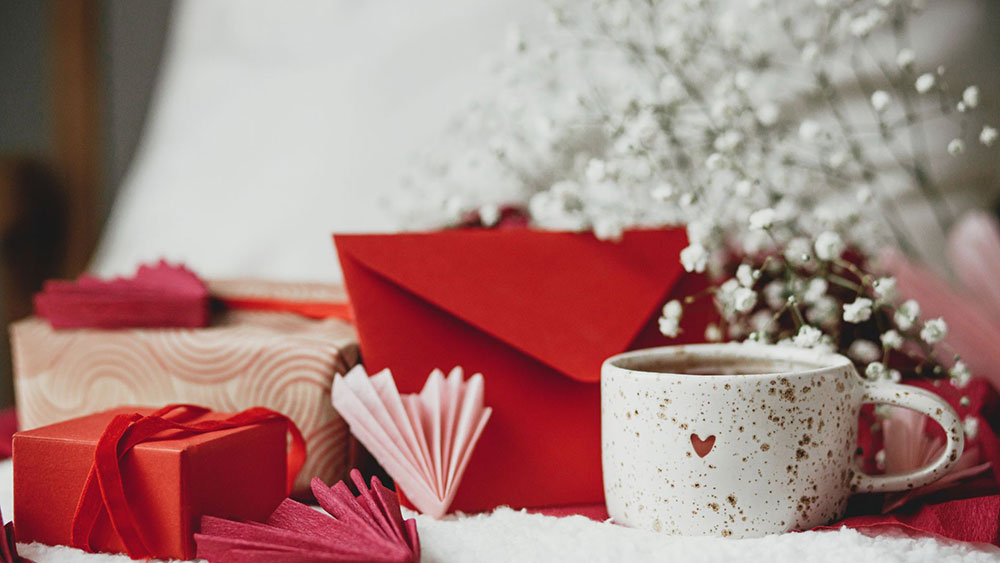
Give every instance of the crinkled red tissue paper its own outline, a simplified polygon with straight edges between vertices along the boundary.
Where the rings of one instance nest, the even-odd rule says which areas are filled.
[[[416,524],[413,519],[403,520],[396,494],[382,485],[376,477],[372,477],[370,490],[358,470],[352,470],[350,477],[361,495],[356,498],[343,481],[330,488],[318,479],[312,479],[312,491],[327,515],[291,499],[284,500],[264,523],[234,521],[207,516],[202,519],[200,534],[196,534],[197,556],[211,563],[250,563],[335,562],[356,561],[406,563],[420,561],[420,550]]]

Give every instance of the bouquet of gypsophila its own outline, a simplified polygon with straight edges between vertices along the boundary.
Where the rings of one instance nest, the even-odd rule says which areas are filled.
[[[923,7],[915,0],[726,1],[722,0],[598,0],[557,3],[551,11],[551,29],[534,41],[512,31],[507,55],[496,65],[500,88],[465,112],[443,148],[407,181],[397,202],[412,227],[430,227],[473,223],[491,226],[520,208],[535,228],[594,232],[599,238],[615,239],[627,228],[686,224],[690,245],[680,255],[685,270],[707,274],[714,282],[708,291],[686,299],[713,298],[722,319],[705,333],[708,340],[751,340],[841,351],[854,359],[868,378],[899,378],[901,372],[969,379],[967,367],[941,344],[948,330],[942,319],[921,319],[919,303],[897,299],[894,279],[873,274],[878,251],[890,243],[913,253],[917,229],[905,222],[897,202],[913,193],[930,209],[936,229],[946,233],[954,221],[931,169],[936,154],[960,158],[968,149],[987,150],[998,141],[998,130],[977,120],[980,94],[976,85],[953,85],[944,66],[920,64],[909,45],[908,23]],[[685,302],[666,303],[659,326],[666,336],[677,336]],[[948,131],[947,139],[935,139],[930,129]]]

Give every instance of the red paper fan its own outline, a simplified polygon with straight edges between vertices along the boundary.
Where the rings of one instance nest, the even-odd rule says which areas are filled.
[[[232,521],[213,517],[202,518],[201,533],[195,535],[198,557],[213,563],[235,563],[334,562],[357,561],[407,563],[420,561],[420,549],[415,520],[403,520],[396,494],[382,485],[376,477],[372,477],[370,489],[366,487],[359,470],[351,470],[351,479],[360,492],[358,497],[354,496],[343,481],[330,488],[317,478],[312,480],[312,491],[326,514],[290,499],[283,501],[264,524]]]

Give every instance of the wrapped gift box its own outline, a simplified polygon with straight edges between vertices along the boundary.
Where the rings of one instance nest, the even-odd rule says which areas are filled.
[[[472,455],[451,509],[473,511],[501,506],[532,507],[598,503],[603,502],[600,432],[600,367],[604,359],[624,350],[702,340],[713,309],[709,298],[686,307],[680,338],[670,340],[658,333],[657,320],[665,301],[693,295],[705,287],[704,278],[683,272],[678,254],[688,244],[684,229],[628,231],[620,242],[601,241],[588,234],[534,231],[526,229],[472,230],[396,235],[338,235],[334,237],[354,311],[368,374],[390,368],[401,393],[419,392],[432,369],[462,366],[467,374],[482,373],[485,379],[485,403],[494,410]]]
[[[155,557],[189,559],[195,555],[193,536],[203,515],[262,522],[285,497],[287,484],[286,422],[277,418],[266,422],[200,434],[181,433],[170,429],[153,440],[137,444],[120,459],[121,481],[142,540]],[[148,414],[155,410],[125,407],[18,433],[14,437],[14,517],[18,542],[36,541],[51,545],[72,545],[71,532],[77,506],[95,459],[95,447],[115,414]],[[105,513],[97,520],[89,539],[94,551],[123,552],[124,546]],[[209,413],[189,422],[224,418],[222,413]]]
[[[324,284],[279,284],[264,282],[228,281],[209,283],[213,297],[239,302],[247,308],[219,313],[210,327],[195,329],[53,330],[44,319],[31,318],[12,324],[11,331],[19,428],[30,429],[123,405],[157,406],[169,403],[192,403],[223,411],[237,411],[254,406],[263,406],[290,416],[306,437],[308,458],[294,490],[307,494],[310,479],[315,476],[332,483],[347,475],[349,443],[346,425],[331,406],[330,393],[334,374],[347,372],[358,360],[355,327],[340,318],[314,319],[312,313],[346,303],[342,288]],[[280,312],[285,305],[296,313]]]

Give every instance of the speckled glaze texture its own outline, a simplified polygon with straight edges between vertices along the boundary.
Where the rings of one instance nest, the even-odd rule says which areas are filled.
[[[956,413],[936,395],[910,386],[862,380],[846,357],[786,347],[742,344],[715,344],[658,348],[632,352],[610,358],[603,364],[601,381],[603,477],[608,513],[616,522],[629,526],[678,535],[713,535],[739,538],[813,527],[841,518],[851,493],[904,490],[929,483],[945,473],[962,453],[964,434]],[[874,401],[918,410],[934,418],[948,433],[948,448],[929,466],[904,474],[872,477],[857,470],[855,458],[859,407]],[[746,375],[692,375],[665,372],[693,363],[708,365],[730,365],[729,373],[737,373],[741,364],[771,367],[772,372]]]

